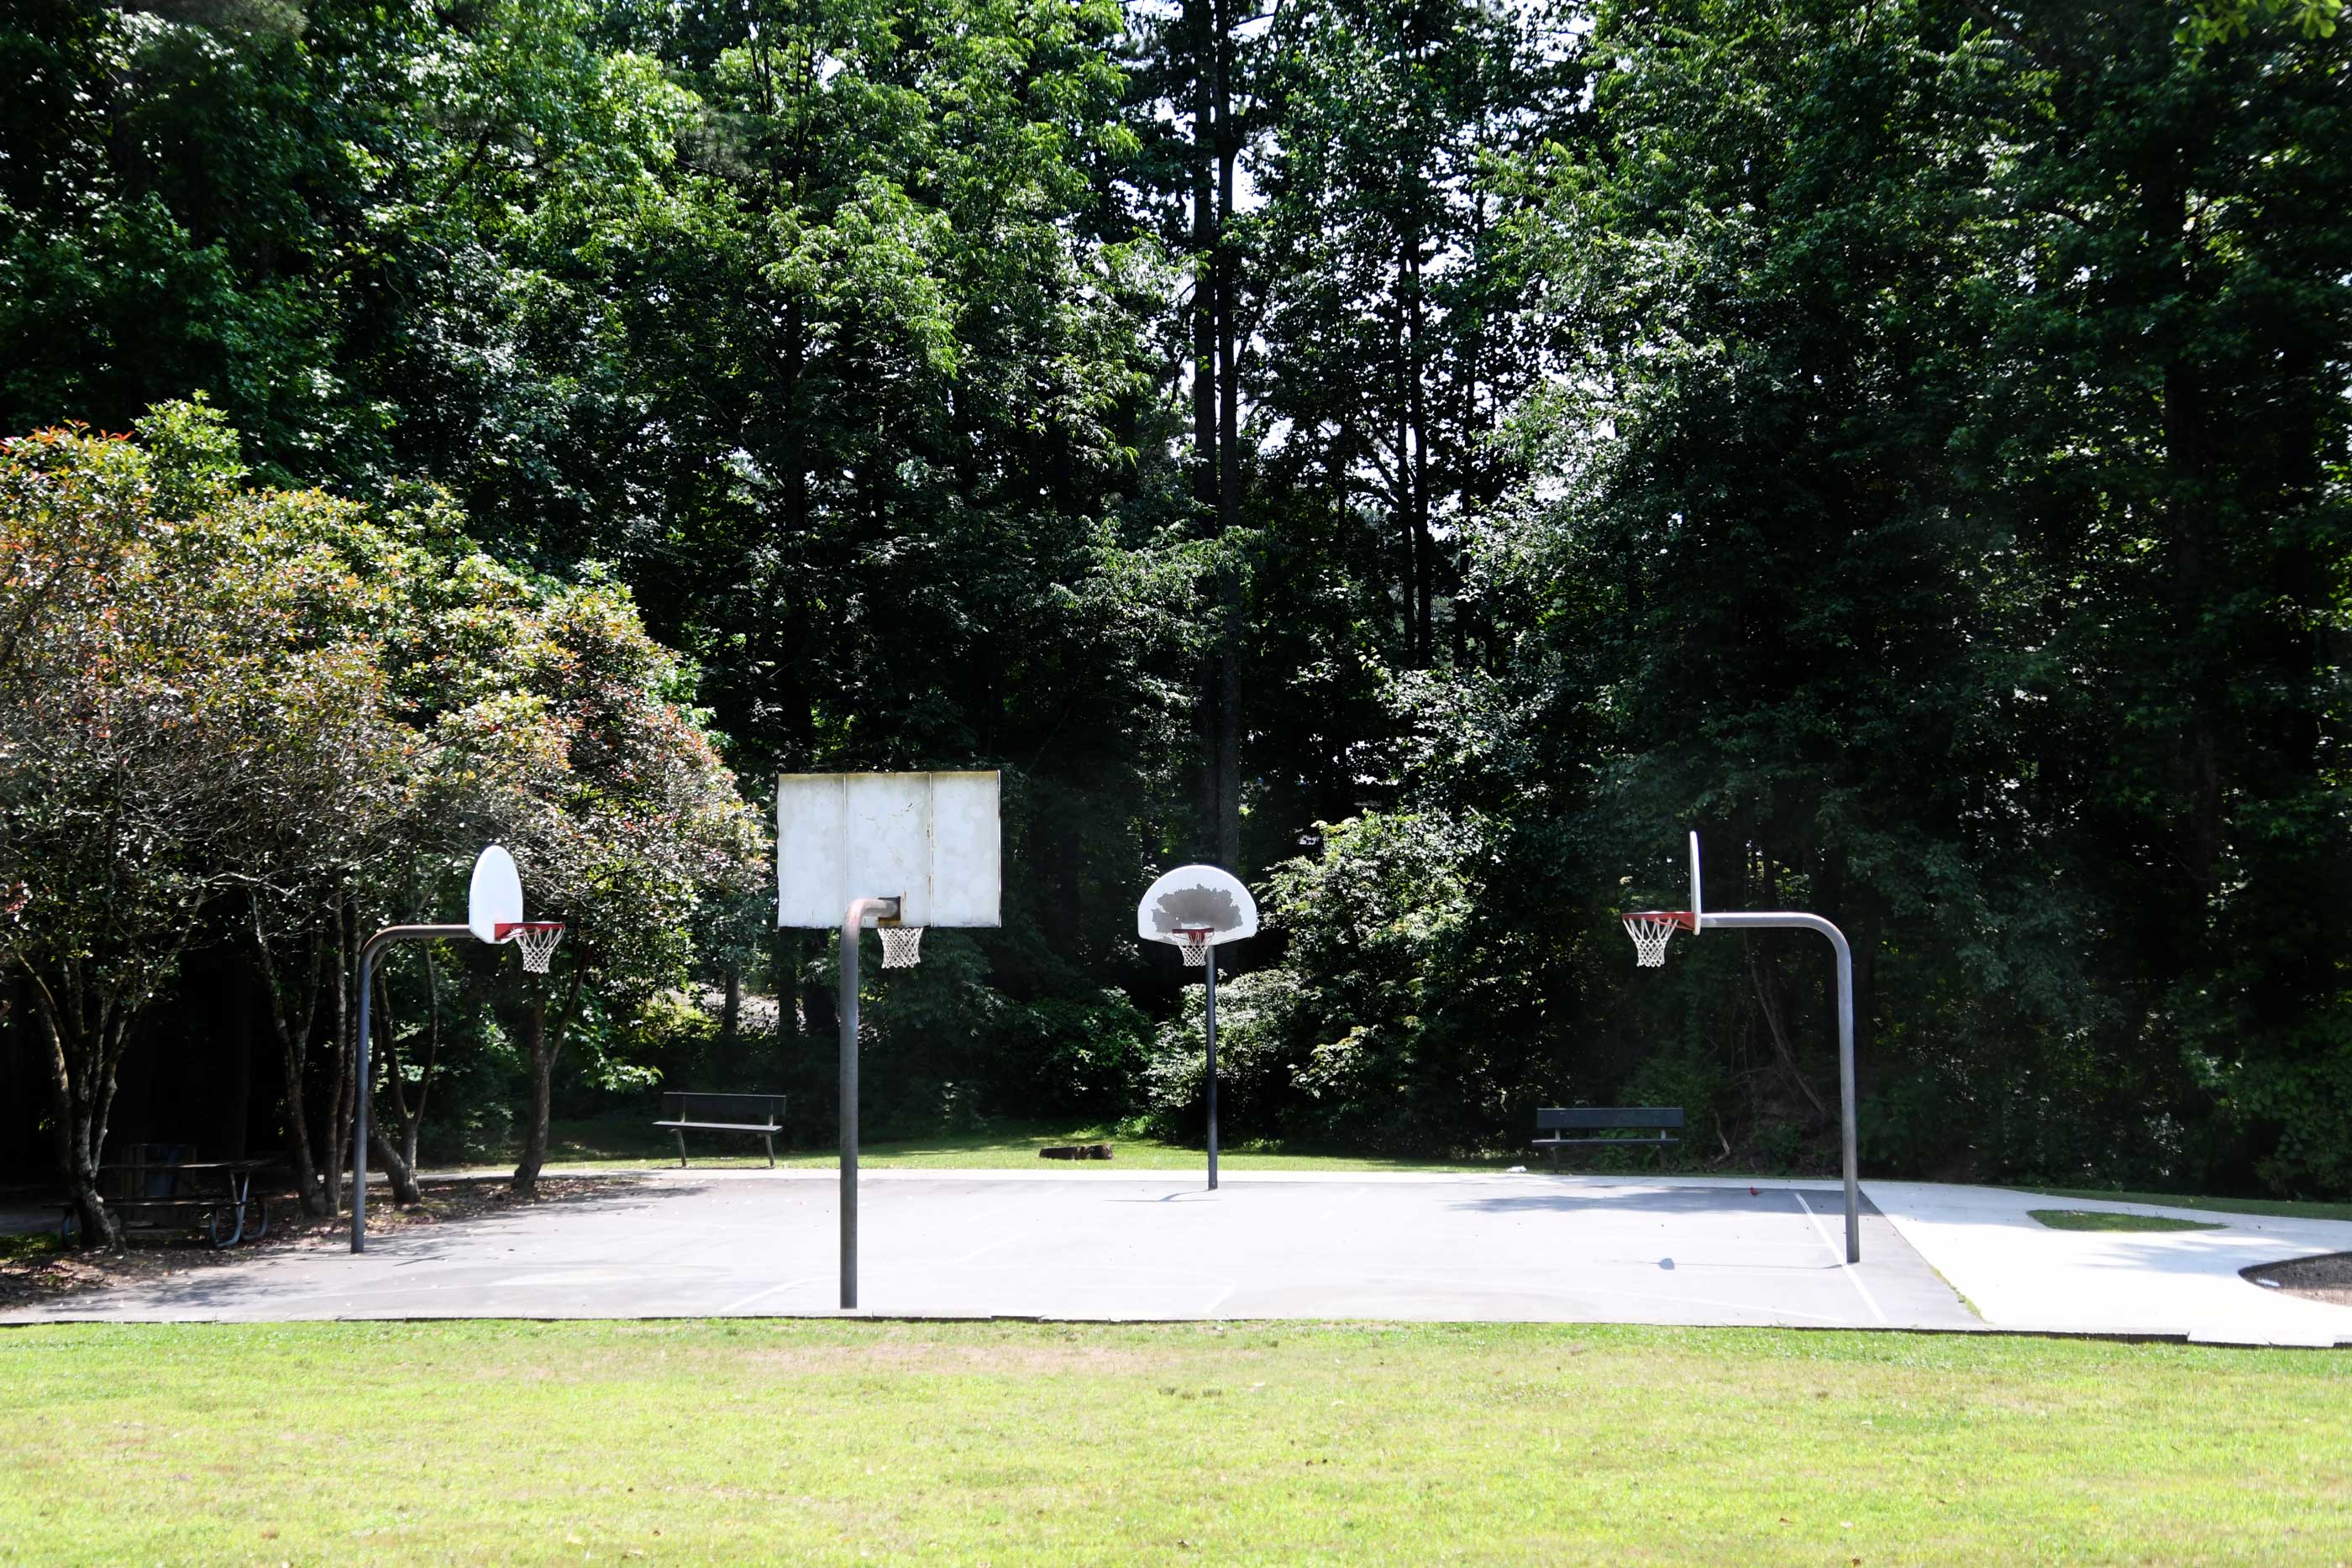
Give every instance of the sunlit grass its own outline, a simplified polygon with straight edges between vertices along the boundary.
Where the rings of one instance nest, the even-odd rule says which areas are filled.
[[[0,1234],[0,1263],[33,1261],[63,1250],[63,1243],[53,1227],[37,1232]]]
[[[2352,1552],[2352,1358],[2324,1354],[1981,1337],[1543,1326],[885,1324],[772,1322],[69,1326],[0,1332],[0,1558],[30,1563],[457,1562],[1496,1563],[2336,1562]]]
[[[2179,1218],[2105,1211],[2046,1209],[2032,1209],[2028,1214],[2046,1228],[2062,1230],[2102,1232],[2159,1232],[2219,1229],[2227,1228],[2219,1223],[2195,1221]]]
[[[2020,1189],[2056,1197],[2102,1200],[2224,1213],[2236,1213],[2295,1218],[2352,1221],[2352,1203],[2192,1196],[2108,1189],[2036,1186]]]
[[[1083,1174],[1108,1169],[1197,1170],[1205,1166],[1205,1148],[1127,1134],[1112,1126],[998,1124],[982,1130],[909,1135],[885,1128],[860,1143],[860,1164],[878,1168],[1024,1169]],[[549,1169],[677,1166],[677,1145],[670,1134],[624,1118],[558,1124],[551,1128]],[[1521,1155],[1446,1160],[1402,1159],[1288,1145],[1244,1143],[1221,1146],[1221,1166],[1237,1170],[1441,1171],[1502,1170],[1527,1161]],[[756,1135],[688,1133],[686,1148],[691,1166],[704,1168],[766,1168],[767,1158]],[[838,1162],[837,1144],[786,1148],[779,1139],[778,1166],[829,1168]],[[1044,1160],[1038,1150],[1048,1145],[1102,1143],[1114,1146],[1110,1162]]]

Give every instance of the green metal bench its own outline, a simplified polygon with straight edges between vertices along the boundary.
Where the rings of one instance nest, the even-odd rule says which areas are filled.
[[[1676,1135],[1685,1125],[1685,1113],[1680,1107],[1573,1107],[1538,1109],[1537,1132],[1555,1134],[1535,1138],[1534,1146],[1547,1150],[1553,1168],[1558,1169],[1560,1148],[1568,1146],[1603,1146],[1625,1149],[1663,1149],[1682,1141]],[[1654,1136],[1627,1135],[1647,1131]],[[1597,1134],[1570,1137],[1568,1134]]]
[[[674,1133],[677,1140],[680,1166],[687,1165],[686,1131],[751,1134],[763,1137],[771,1169],[774,1164],[773,1137],[782,1132],[787,1097],[780,1094],[728,1093],[688,1092],[672,1092],[664,1093],[663,1117],[653,1124]]]

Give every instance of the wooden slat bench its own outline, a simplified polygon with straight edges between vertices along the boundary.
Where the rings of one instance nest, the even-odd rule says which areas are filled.
[[[1534,1146],[1546,1149],[1556,1170],[1562,1146],[1598,1145],[1623,1148],[1662,1149],[1681,1141],[1675,1134],[1685,1126],[1685,1113],[1680,1107],[1574,1107],[1538,1109],[1537,1131],[1555,1134],[1535,1138]],[[1626,1132],[1654,1131],[1654,1136],[1628,1136]],[[1597,1134],[1601,1135],[1567,1136],[1569,1133]]]
[[[663,1118],[655,1122],[656,1127],[672,1130],[677,1139],[680,1166],[688,1164],[684,1132],[691,1130],[754,1134],[763,1138],[771,1168],[774,1164],[773,1136],[782,1132],[786,1097],[780,1094],[723,1093],[673,1092],[663,1093]]]

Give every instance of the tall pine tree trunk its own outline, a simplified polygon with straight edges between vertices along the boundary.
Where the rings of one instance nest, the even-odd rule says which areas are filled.
[[[1218,382],[1219,282],[1217,39],[1219,22],[1214,0],[1186,0],[1185,25],[1191,47],[1192,131],[1188,151],[1192,211],[1192,294],[1190,308],[1192,431],[1192,492],[1197,509],[1215,528],[1222,519]],[[1210,654],[1199,674],[1202,682],[1195,724],[1200,768],[1197,810],[1197,837],[1203,858],[1215,858],[1222,841],[1223,804],[1224,661],[1222,649]],[[1211,614],[1223,613],[1223,573],[1212,586]]]
[[[1404,413],[1409,427],[1410,451],[1400,453],[1400,467],[1406,473],[1412,559],[1414,609],[1413,639],[1414,664],[1426,668],[1433,660],[1433,613],[1435,548],[1429,523],[1427,457],[1429,433],[1423,361],[1425,328],[1419,226],[1409,224],[1404,238],[1401,269],[1405,308]]]
[[[1238,538],[1240,482],[1236,304],[1237,269],[1232,249],[1235,163],[1239,148],[1233,123],[1233,76],[1234,62],[1231,21],[1221,3],[1216,13],[1214,59],[1217,175],[1217,222],[1213,242],[1218,378],[1217,528],[1224,549],[1218,581],[1219,650],[1216,713],[1216,854],[1219,864],[1238,870],[1240,861],[1242,662],[1247,635],[1243,571],[1231,552]]]

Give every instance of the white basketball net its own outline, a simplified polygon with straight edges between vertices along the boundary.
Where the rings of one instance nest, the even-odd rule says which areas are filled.
[[[559,924],[518,925],[511,939],[520,951],[524,969],[530,973],[545,973],[549,971],[552,956],[562,938],[564,927]]]
[[[1638,915],[1625,916],[1623,923],[1636,946],[1637,967],[1654,967],[1663,966],[1670,939],[1682,925],[1679,920]]]
[[[883,926],[878,927],[883,950],[882,966],[885,969],[912,967],[920,962],[920,942],[925,928],[918,926]]]
[[[1182,951],[1184,964],[1188,967],[1205,967],[1210,945],[1211,930],[1181,930],[1177,933]]]

